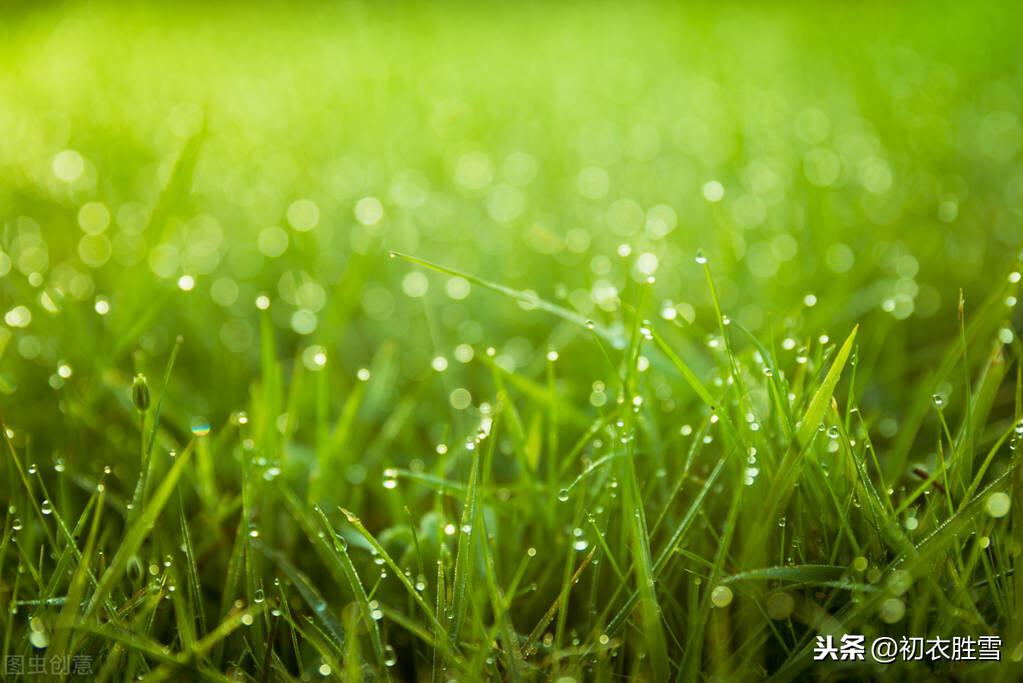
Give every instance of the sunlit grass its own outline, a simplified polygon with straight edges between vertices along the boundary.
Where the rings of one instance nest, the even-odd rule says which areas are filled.
[[[97,680],[771,680],[1017,680],[1023,675],[1022,544],[1023,374],[1016,330],[1023,206],[1017,8],[994,3],[973,7],[573,7],[505,7],[495,15],[469,7],[152,8],[92,6],[5,10],[0,85],[0,405],[0,656],[85,658]],[[817,634],[1001,637],[1002,663],[813,663],[810,652]]]

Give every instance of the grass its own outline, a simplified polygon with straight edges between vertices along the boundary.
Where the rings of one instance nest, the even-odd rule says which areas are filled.
[[[483,10],[469,6],[117,7],[99,4],[1,9],[0,143],[0,659],[74,655],[100,680],[488,680],[982,680],[1009,683],[1023,677],[1023,466],[1023,349],[1018,338],[1021,106],[1015,7],[1008,3],[835,7],[538,6]],[[813,662],[816,635],[1001,637],[1001,662]]]

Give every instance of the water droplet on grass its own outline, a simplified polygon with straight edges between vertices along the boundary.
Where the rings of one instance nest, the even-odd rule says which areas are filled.
[[[902,619],[905,613],[905,604],[900,598],[890,598],[882,602],[879,611],[879,615],[882,621],[891,624],[896,623]]]
[[[888,580],[888,586],[892,593],[896,595],[901,595],[910,589],[913,582],[913,577],[908,571],[902,570],[895,570],[890,576]]]
[[[1000,518],[1006,516],[1010,510],[1011,504],[1010,496],[1004,492],[996,492],[989,495],[985,503],[985,510],[991,517]]]
[[[711,596],[711,600],[714,606],[721,608],[728,606],[733,601],[733,591],[728,586],[720,585],[713,589]]]
[[[32,646],[38,649],[45,649],[50,643],[50,638],[43,621],[38,617],[33,617],[30,621],[30,631],[29,640]]]
[[[211,430],[210,422],[205,417],[196,417],[192,419],[190,427],[192,433],[196,436],[205,436],[209,434]]]

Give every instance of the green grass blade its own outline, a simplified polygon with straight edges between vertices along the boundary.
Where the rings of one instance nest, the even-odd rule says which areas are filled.
[[[833,396],[835,388],[852,351],[858,327],[856,325],[842,345],[826,375],[811,399],[797,428],[797,440],[800,445],[807,445],[813,437],[822,421]]]

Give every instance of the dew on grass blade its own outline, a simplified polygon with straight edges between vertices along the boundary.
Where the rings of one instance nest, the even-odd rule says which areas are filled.
[[[730,587],[723,585],[718,585],[712,591],[711,596],[711,600],[714,606],[720,608],[728,606],[733,601],[733,592]]]
[[[904,570],[895,570],[889,577],[887,583],[889,590],[896,595],[901,595],[909,590],[912,585],[913,581],[912,575],[908,572]]]
[[[143,413],[147,411],[150,404],[150,393],[148,383],[144,374],[140,373],[135,375],[131,390],[132,401],[137,411]]]
[[[199,416],[191,418],[190,429],[193,435],[200,437],[209,435],[211,431],[211,426],[209,420],[204,417]]]
[[[905,604],[900,598],[889,598],[882,602],[879,611],[879,615],[882,621],[891,624],[899,622],[905,614]]]
[[[1007,515],[1011,506],[1011,499],[1008,493],[1002,492],[994,492],[988,496],[985,502],[985,510],[990,517],[999,518]]]
[[[765,608],[769,617],[774,620],[783,620],[789,618],[794,610],[795,604],[795,600],[790,593],[782,591],[778,591],[768,595],[765,602]]]
[[[32,646],[37,649],[44,649],[48,647],[50,643],[50,635],[43,620],[39,617],[32,617],[30,620],[30,629],[29,640]]]

